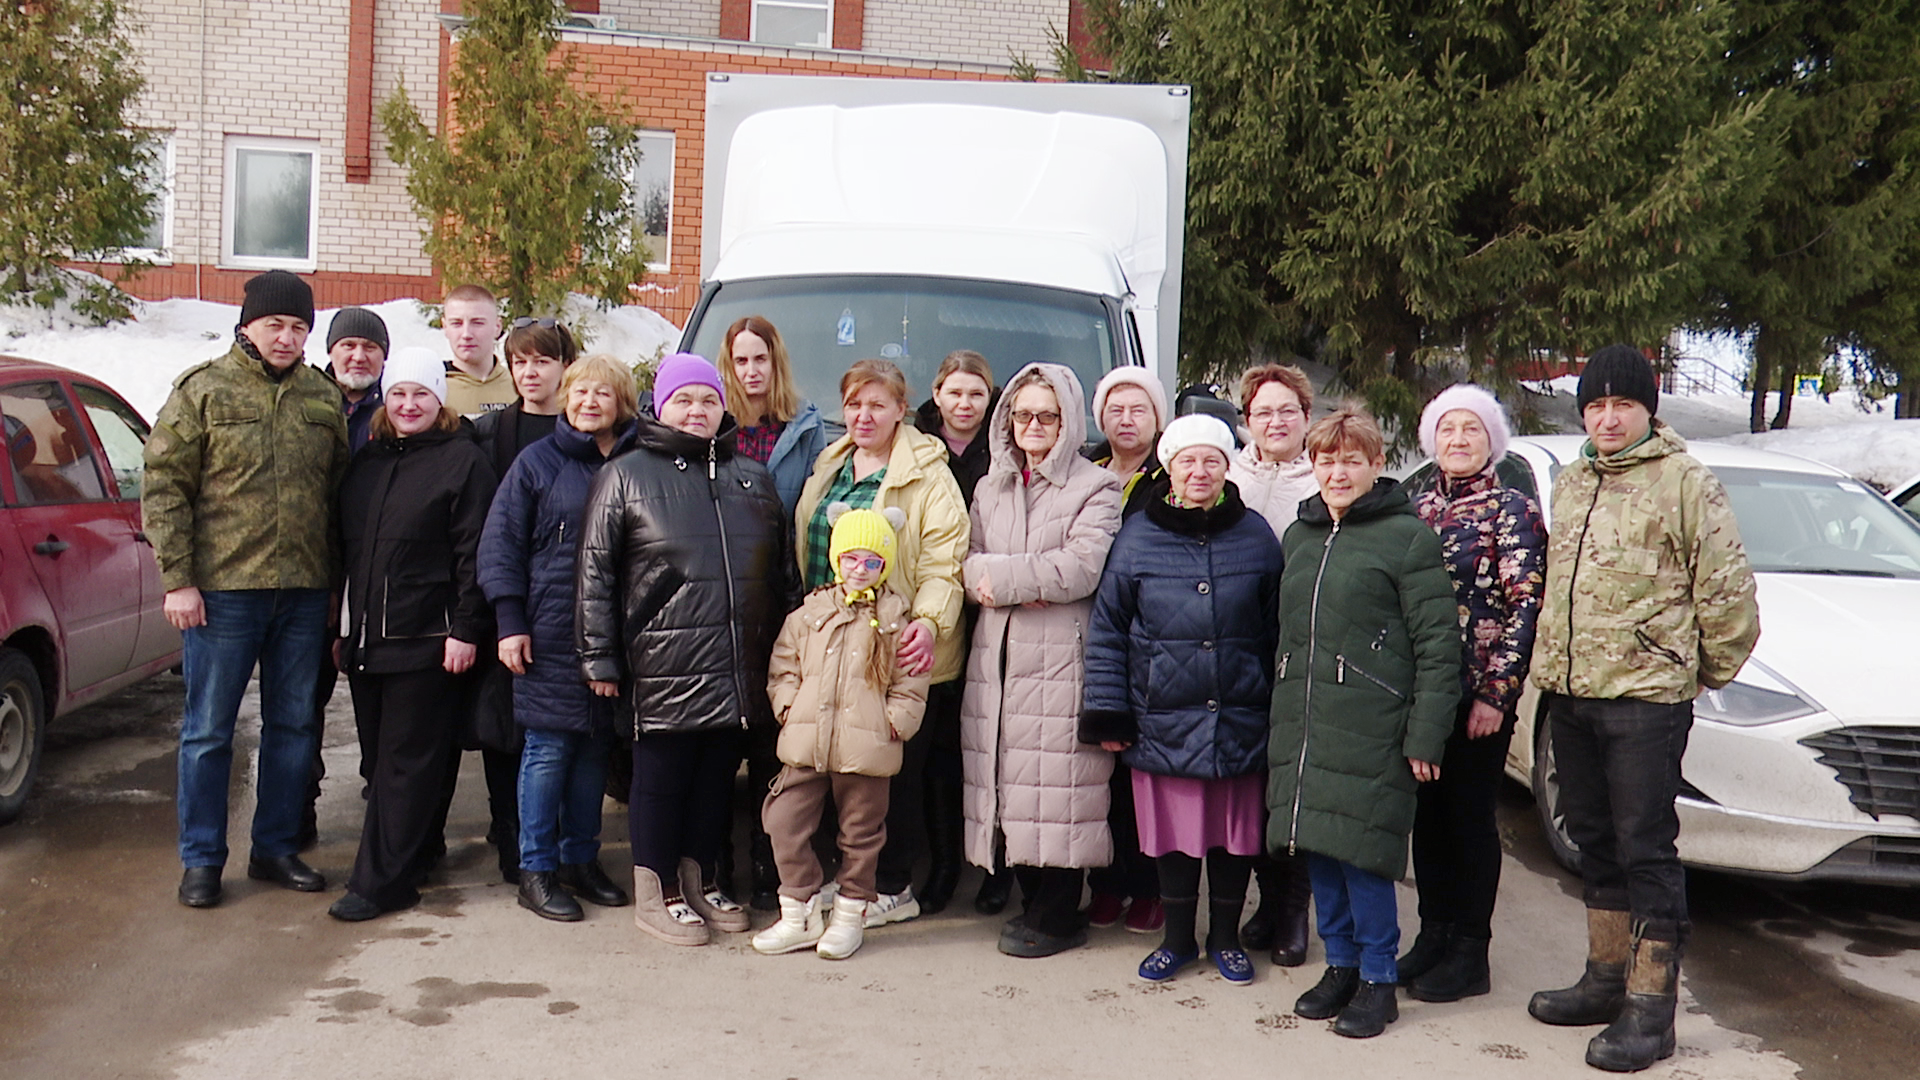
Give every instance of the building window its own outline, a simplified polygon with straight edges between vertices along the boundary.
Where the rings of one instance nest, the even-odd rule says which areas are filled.
[[[635,201],[635,216],[649,254],[648,270],[665,271],[670,264],[675,136],[673,132],[642,131],[638,142],[640,154],[631,178],[632,197]]]
[[[144,141],[152,155],[142,174],[142,185],[148,196],[154,217],[145,230],[133,237],[119,254],[123,257],[139,258],[158,263],[168,263],[172,238],[174,200],[173,196],[174,178],[173,139],[170,133],[151,132]]]
[[[829,47],[831,43],[832,0],[752,0],[752,18],[751,41],[764,44]]]
[[[225,149],[225,183],[222,228],[222,263],[241,268],[315,269],[316,199],[318,146],[316,142],[230,136]]]

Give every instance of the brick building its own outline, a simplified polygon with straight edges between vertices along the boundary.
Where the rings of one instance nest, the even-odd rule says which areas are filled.
[[[138,295],[238,302],[243,280],[264,268],[287,268],[308,276],[325,306],[440,294],[433,266],[421,252],[422,219],[414,212],[374,114],[401,85],[430,125],[437,127],[460,0],[313,0],[300,4],[254,0],[132,0],[136,36],[149,82],[135,121],[154,133],[166,176],[156,179],[162,217],[146,239],[156,267],[131,284]],[[679,322],[697,300],[704,85],[707,71],[1004,80],[1015,57],[1047,63],[1049,26],[1080,40],[1080,0],[576,0],[561,46],[574,51],[587,86],[621,103],[645,132],[635,197],[653,214],[648,246],[659,261],[642,284],[641,300]]]

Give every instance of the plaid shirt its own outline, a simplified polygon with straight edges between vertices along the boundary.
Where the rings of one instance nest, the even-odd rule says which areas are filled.
[[[772,421],[760,425],[739,428],[736,438],[736,452],[764,465],[769,459],[787,425],[781,421]]]
[[[808,591],[834,582],[836,578],[830,552],[832,526],[828,519],[828,510],[837,501],[855,509],[871,509],[887,470],[885,466],[862,480],[855,480],[851,453],[823,494],[808,523],[808,558],[804,573]]]

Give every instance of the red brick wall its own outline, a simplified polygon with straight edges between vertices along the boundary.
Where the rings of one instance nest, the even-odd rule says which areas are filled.
[[[864,0],[834,0],[832,20],[832,45],[835,49],[857,51],[863,48],[864,20]]]
[[[230,269],[209,265],[177,264],[152,269],[122,286],[133,295],[146,300],[199,296],[205,300],[238,305],[244,298],[244,282],[262,271]],[[299,275],[313,286],[316,304],[322,308],[379,303],[400,297],[414,297],[429,301],[438,300],[441,286],[437,278],[395,274],[324,271]],[[120,270],[117,264],[75,263],[73,267],[113,278]]]
[[[720,38],[742,41],[749,40],[751,31],[751,0],[721,0],[719,34]]]

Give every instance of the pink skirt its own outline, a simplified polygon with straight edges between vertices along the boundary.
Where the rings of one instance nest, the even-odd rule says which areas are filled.
[[[1266,776],[1261,773],[1226,779],[1203,779],[1160,776],[1133,769],[1131,773],[1139,838],[1143,854],[1155,857],[1176,851],[1200,858],[1217,846],[1234,855],[1259,855],[1265,853],[1266,805]]]

